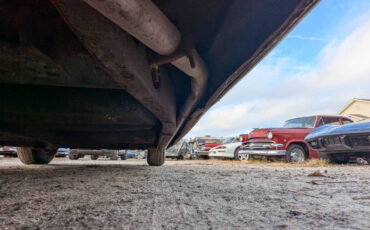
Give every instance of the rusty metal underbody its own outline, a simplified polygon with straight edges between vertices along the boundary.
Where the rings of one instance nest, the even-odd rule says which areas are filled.
[[[125,1],[115,0],[104,1],[90,0],[39,0],[35,1],[17,0],[0,0],[0,145],[33,146],[43,146],[47,144],[75,148],[88,148],[129,149],[164,148],[182,138],[195,124],[204,113],[261,60],[319,0],[264,0],[260,1],[248,0],[184,0],[180,1],[166,0],[129,0]],[[108,4],[121,3],[122,12]],[[134,12],[148,12],[136,18]],[[150,24],[140,25],[145,20]]]

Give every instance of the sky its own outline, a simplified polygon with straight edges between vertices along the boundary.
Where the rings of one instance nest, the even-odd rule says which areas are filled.
[[[370,98],[370,0],[322,0],[273,50],[200,119],[194,128],[188,133],[187,137],[210,135],[220,137],[235,136],[247,132],[253,128],[280,127],[284,121],[295,117],[318,114],[336,114],[348,103],[354,98]]]

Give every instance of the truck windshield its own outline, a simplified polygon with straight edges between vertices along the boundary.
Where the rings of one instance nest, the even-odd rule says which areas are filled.
[[[289,120],[288,120],[284,123],[283,127],[288,128],[314,128],[315,123],[316,121],[316,117],[314,116],[310,117],[305,117],[297,118]]]

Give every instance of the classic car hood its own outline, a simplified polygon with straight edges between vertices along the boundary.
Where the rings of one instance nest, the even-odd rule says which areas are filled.
[[[261,129],[256,129],[252,131],[249,135],[249,139],[256,138],[266,138],[268,132],[272,132],[273,134],[284,133],[296,133],[297,131],[308,130],[310,130],[307,128],[265,128]]]
[[[319,127],[315,129],[310,133],[306,136],[305,140],[309,140],[314,139],[318,137],[324,136],[337,135],[355,133],[370,133],[370,121],[364,121],[366,122],[353,123],[340,126],[334,126],[326,125]]]

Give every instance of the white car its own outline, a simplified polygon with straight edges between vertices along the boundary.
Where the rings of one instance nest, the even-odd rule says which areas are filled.
[[[209,157],[218,157],[229,158],[233,158],[236,160],[247,160],[245,156],[243,155],[239,155],[238,153],[240,149],[240,144],[241,146],[242,142],[232,142],[234,143],[230,143],[217,146],[209,150]]]

